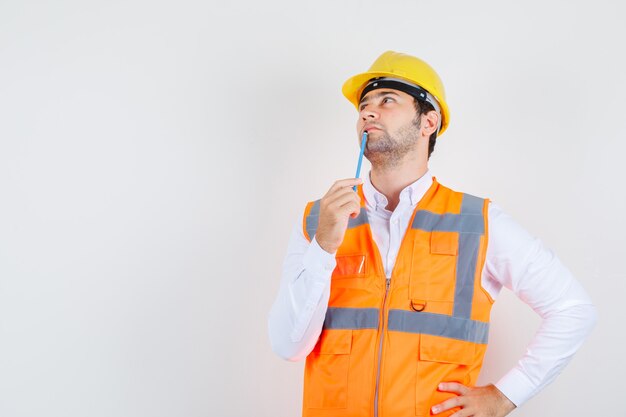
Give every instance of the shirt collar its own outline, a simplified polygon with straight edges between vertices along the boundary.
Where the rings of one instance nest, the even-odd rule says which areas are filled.
[[[425,174],[414,182],[405,187],[400,194],[400,201],[404,201],[407,197],[410,201],[411,206],[415,206],[422,198],[432,184],[433,180],[429,170],[427,170]],[[376,189],[371,182],[371,169],[365,177],[363,184],[363,191],[366,202],[370,204],[377,209],[384,209],[388,203],[387,197]]]

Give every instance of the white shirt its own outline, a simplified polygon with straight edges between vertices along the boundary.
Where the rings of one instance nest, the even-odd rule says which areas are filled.
[[[590,298],[569,271],[549,249],[522,228],[496,204],[490,202],[488,212],[488,247],[481,279],[482,286],[495,300],[503,286],[510,289],[542,318],[542,323],[524,355],[515,366],[494,385],[518,407],[555,379],[581,345],[595,323],[596,313]],[[268,328],[272,348],[279,356],[295,362],[306,357],[315,345],[321,332],[329,300],[331,276],[336,264],[335,255],[324,251],[314,237],[310,243],[302,232],[302,222],[298,221],[294,227],[287,249],[279,291],[268,317]],[[392,213],[386,209],[388,199],[371,184],[369,175],[365,176],[363,187],[367,214],[373,237],[380,251],[387,277],[391,275],[402,240],[416,206],[432,184],[432,176],[428,173],[401,191],[399,204]]]

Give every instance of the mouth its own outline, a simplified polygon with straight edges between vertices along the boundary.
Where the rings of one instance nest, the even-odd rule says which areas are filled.
[[[383,130],[373,125],[366,125],[362,130],[361,135],[363,132],[367,132],[368,134],[373,131],[381,130]]]

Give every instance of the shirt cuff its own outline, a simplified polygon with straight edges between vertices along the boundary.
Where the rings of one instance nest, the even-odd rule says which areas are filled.
[[[495,385],[506,397],[518,407],[519,407],[534,395],[537,387],[530,381],[526,375],[517,368],[514,368],[501,378]]]
[[[336,265],[335,253],[326,252],[318,243],[314,236],[303,257],[303,262],[304,268],[317,278],[326,278],[330,276]]]

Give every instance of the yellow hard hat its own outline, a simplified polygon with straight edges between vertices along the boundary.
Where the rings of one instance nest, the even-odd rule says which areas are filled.
[[[358,110],[361,94],[370,80],[380,77],[384,78],[399,79],[419,86],[436,99],[435,108],[440,107],[441,123],[438,136],[445,131],[449,123],[449,110],[446,102],[444,89],[442,81],[432,67],[422,60],[412,56],[392,51],[388,51],[381,54],[371,66],[368,71],[351,77],[343,84],[342,91],[344,95]]]

